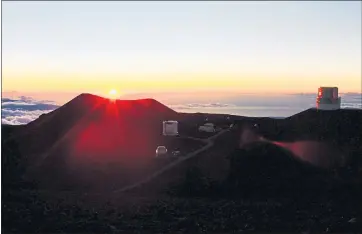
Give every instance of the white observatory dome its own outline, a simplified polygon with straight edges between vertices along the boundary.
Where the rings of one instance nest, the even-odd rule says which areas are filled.
[[[167,148],[164,146],[158,146],[156,150],[156,158],[163,156],[165,156],[167,153]]]

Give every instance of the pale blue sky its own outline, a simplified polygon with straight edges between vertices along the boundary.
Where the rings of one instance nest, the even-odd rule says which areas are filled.
[[[345,91],[360,91],[361,75],[361,2],[227,2],[63,2],[3,2],[3,89],[27,91],[36,90],[64,90],[71,83],[76,90],[82,86],[90,89],[99,86],[106,82],[129,89],[137,89],[148,76],[152,79],[175,75],[173,83],[178,84],[187,80],[196,86],[207,80],[210,74],[216,75],[213,87],[217,87],[219,80],[223,79],[231,87],[235,83],[256,89],[258,83],[270,79],[269,86],[279,82],[280,91],[287,90],[291,84],[300,87],[300,91],[315,91],[319,85],[325,85],[329,79]],[[132,78],[139,83],[129,83],[125,81]],[[250,76],[255,79],[246,81]]]

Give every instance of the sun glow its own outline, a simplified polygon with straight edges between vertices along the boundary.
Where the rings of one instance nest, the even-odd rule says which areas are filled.
[[[117,94],[118,94],[117,90],[113,89],[111,89],[108,94],[109,94],[109,98],[112,99],[116,99],[117,98]]]

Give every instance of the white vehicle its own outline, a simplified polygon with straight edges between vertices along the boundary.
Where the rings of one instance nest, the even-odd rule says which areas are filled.
[[[167,148],[164,146],[158,146],[156,150],[156,158],[167,156]]]
[[[173,151],[172,154],[173,157],[177,157],[181,155],[181,152],[179,151]]]
[[[214,124],[210,123],[207,123],[201,126],[199,126],[198,130],[201,132],[216,132],[216,130]]]

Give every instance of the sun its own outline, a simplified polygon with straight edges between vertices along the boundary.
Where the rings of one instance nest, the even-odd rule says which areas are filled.
[[[112,88],[109,92],[109,97],[112,99],[116,99],[117,97],[117,92],[118,94],[117,90],[113,89]]]

